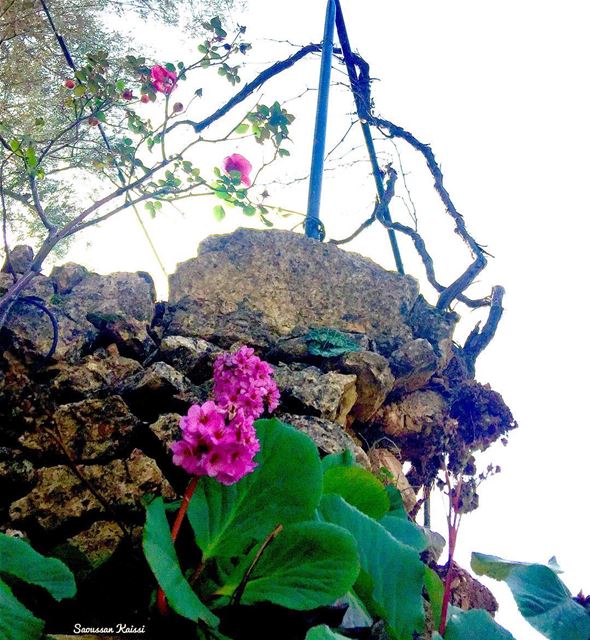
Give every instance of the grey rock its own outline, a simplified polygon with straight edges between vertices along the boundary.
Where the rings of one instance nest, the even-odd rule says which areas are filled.
[[[35,521],[44,531],[53,531],[82,517],[98,517],[107,513],[105,506],[117,510],[133,511],[139,513],[143,512],[142,499],[146,492],[172,499],[176,495],[153,460],[138,450],[134,450],[126,460],[114,460],[107,464],[79,465],[78,469],[85,479],[83,483],[68,466],[61,465],[39,469],[39,482],[28,495],[12,503],[9,510],[11,521],[16,524],[30,520]],[[89,484],[93,487],[94,491],[89,490]],[[97,495],[102,498],[99,502]]]
[[[62,265],[55,266],[52,270],[49,277],[54,284],[58,295],[67,294],[91,273],[84,266],[69,262]]]
[[[339,425],[331,421],[322,418],[284,413],[278,415],[280,420],[293,426],[310,437],[323,454],[328,454],[339,453],[347,450],[352,451],[355,456],[357,461],[364,466],[368,468],[369,462],[366,454],[357,442]]]
[[[104,393],[119,386],[126,379],[142,370],[141,366],[136,360],[119,355],[118,350],[114,344],[105,349],[100,349],[93,354],[84,358],[74,365],[63,361],[47,369],[48,375],[52,376],[50,387],[59,402],[77,400]]]
[[[328,327],[343,331],[364,333],[371,337],[382,335],[399,335],[404,342],[412,338],[412,331],[405,321],[419,295],[415,279],[385,270],[366,258],[342,250],[333,245],[323,244],[292,232],[273,230],[262,231],[241,229],[229,235],[209,237],[201,243],[198,257],[181,264],[170,278],[170,301],[168,334],[201,337],[223,346],[240,341],[256,346],[267,347],[283,336],[305,332],[311,328]]]
[[[375,420],[384,432],[394,437],[405,436],[425,432],[434,428],[442,429],[448,414],[449,408],[444,398],[437,392],[430,390],[416,391],[404,397],[399,401],[383,407],[379,412]]]
[[[166,336],[161,342],[158,352],[154,355],[153,359],[165,362],[189,378],[194,382],[199,383],[211,378],[213,373],[213,362],[221,350],[203,339],[180,336]]]
[[[350,352],[342,357],[338,365],[338,369],[345,373],[356,375],[356,383],[357,399],[352,409],[352,415],[361,422],[369,421],[384,402],[394,385],[394,378],[389,367],[388,360],[379,354],[368,351]]]
[[[27,245],[16,245],[9,253],[7,258],[4,263],[1,270],[8,273],[23,274],[28,271],[33,261],[34,255],[33,249]]]
[[[412,487],[403,472],[403,465],[394,454],[392,451],[382,448],[371,448],[368,454],[372,472],[381,478],[386,484],[390,484],[396,487],[400,492],[405,507],[408,512],[412,510],[418,500]]]
[[[430,342],[423,338],[419,338],[406,343],[392,354],[389,363],[396,379],[394,387],[396,390],[413,391],[424,387],[432,377],[439,367],[439,360]]]
[[[356,376],[331,372],[325,373],[316,367],[297,368],[284,365],[274,367],[274,376],[281,393],[281,407],[287,410],[298,413],[310,413],[344,425],[346,417],[355,403],[357,395],[355,386]]]
[[[75,574],[78,580],[84,580],[91,574],[111,559],[120,547],[124,537],[124,533],[121,527],[115,521],[107,520],[102,520],[94,523],[87,529],[69,538],[62,544],[53,549],[51,555],[64,561]]]
[[[175,411],[184,413],[190,405],[200,401],[203,395],[202,391],[197,387],[185,376],[169,365],[163,362],[157,362],[127,379],[119,388],[120,392],[136,414],[144,418],[151,418],[167,411]]]

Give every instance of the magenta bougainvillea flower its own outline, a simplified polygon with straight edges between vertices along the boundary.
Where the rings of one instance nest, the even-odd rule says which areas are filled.
[[[157,91],[169,95],[176,86],[177,80],[177,75],[175,72],[171,71],[160,65],[156,65],[151,68],[151,83]]]
[[[236,171],[240,173],[241,183],[248,187],[252,184],[249,175],[252,170],[252,165],[243,155],[236,153],[225,158],[223,162],[223,169],[228,174],[233,171]]]
[[[172,444],[173,462],[195,476],[210,476],[227,485],[233,484],[255,469],[254,457],[260,449],[253,423],[267,408],[270,413],[278,406],[279,394],[270,365],[256,356],[251,348],[243,346],[236,353],[219,355],[214,365],[214,401],[208,401],[201,405],[193,405],[180,421],[182,439]]]

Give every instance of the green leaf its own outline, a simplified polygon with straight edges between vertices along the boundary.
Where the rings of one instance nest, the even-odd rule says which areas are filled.
[[[9,141],[9,145],[12,151],[15,152],[20,149],[21,143],[20,141],[16,139],[13,139]]]
[[[320,626],[316,626],[309,630],[305,637],[305,640],[347,640],[346,637],[339,634],[333,631],[326,625],[322,625]]]
[[[255,425],[261,448],[255,460],[258,464],[257,469],[234,485],[226,486],[208,478],[203,478],[189,506],[188,516],[205,559],[213,557],[228,557],[240,555],[248,545],[267,536],[277,524],[285,524],[311,519],[319,503],[322,489],[322,474],[318,451],[312,439],[276,419],[256,421]]]
[[[249,125],[245,123],[240,123],[242,124],[238,125],[234,131],[238,134],[244,134],[248,132],[249,130]]]
[[[290,156],[290,152],[286,149],[279,149],[278,151],[278,155],[281,157],[286,157]]]
[[[194,592],[182,573],[173,544],[162,498],[158,497],[146,507],[146,521],[143,534],[143,548],[147,561],[159,584],[166,596],[171,607],[179,614],[193,621],[203,620],[211,626],[217,626],[219,620],[200,600]]]
[[[339,495],[352,505],[367,515],[377,520],[381,519],[387,512],[389,508],[389,499],[384,487],[375,476],[365,469],[358,466],[331,466],[324,471],[324,494],[334,493]]]
[[[421,631],[424,625],[424,613],[422,603],[422,589],[424,581],[424,566],[416,551],[394,539],[380,524],[346,503],[341,497],[332,494],[323,497],[320,506],[320,515],[327,521],[339,525],[352,533],[357,542],[362,572],[354,590],[362,599],[370,613],[383,618],[395,638],[411,638],[414,631]]]
[[[392,485],[386,485],[385,489],[386,489],[389,499],[390,505],[388,515],[398,517],[403,519],[407,519],[408,515],[406,510],[404,506],[403,499],[400,492],[397,488]]]
[[[350,590],[360,572],[355,540],[347,531],[333,524],[314,522],[302,522],[286,526],[264,551],[249,577],[241,599],[242,604],[252,604],[266,601],[295,610],[307,610],[330,604]],[[217,593],[231,596],[239,584],[248,567],[240,566]]]
[[[471,566],[478,575],[484,575],[499,580],[505,581],[511,590],[519,610],[525,619],[538,631],[552,640],[587,640],[590,636],[590,614],[586,609],[571,598],[571,593],[555,573],[554,566],[507,561],[497,557],[473,552]]]
[[[45,588],[54,599],[60,601],[65,598],[72,598],[76,592],[76,586],[73,574],[67,566],[60,560],[43,556],[36,551],[24,540],[0,533],[0,573],[12,575],[28,583]]]
[[[0,637],[4,640],[37,640],[41,636],[44,626],[44,622],[35,616],[17,600],[8,586],[0,579]]]
[[[442,604],[444,593],[444,585],[438,574],[429,567],[425,567],[425,571],[424,582],[432,612],[434,628],[439,628],[440,624],[442,609]]]
[[[398,541],[411,547],[420,553],[428,547],[429,543],[428,537],[421,527],[410,520],[391,515],[387,515],[380,520],[380,524]]]
[[[330,454],[326,455],[322,460],[322,466],[325,472],[328,468],[336,466],[358,466],[355,459],[354,454],[349,450],[345,450],[338,453]]]
[[[496,623],[487,611],[479,609],[474,609],[467,611],[462,611],[453,606],[447,624],[444,639],[449,640],[493,640],[514,640],[514,637],[505,629]]]
[[[213,212],[214,218],[218,221],[219,221],[223,220],[226,214],[225,210],[222,205],[217,205],[213,208]]]
[[[77,97],[81,97],[85,94],[86,90],[86,86],[82,84],[80,84],[73,89],[73,95]]]

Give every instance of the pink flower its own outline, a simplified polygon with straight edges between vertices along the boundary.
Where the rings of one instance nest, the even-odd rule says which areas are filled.
[[[235,153],[225,158],[223,162],[223,169],[228,175],[233,171],[240,172],[241,183],[248,187],[252,184],[249,175],[252,170],[252,165],[245,157],[240,154]]]
[[[177,80],[177,75],[175,72],[167,70],[164,66],[156,65],[151,70],[151,83],[157,91],[169,95],[176,86]]]
[[[267,407],[270,412],[278,405],[279,391],[272,377],[273,372],[271,366],[256,356],[251,348],[243,346],[236,353],[219,355],[214,364],[214,400],[190,407],[188,414],[180,419],[182,439],[172,444],[173,462],[193,475],[211,477],[226,485],[233,484],[255,469],[254,458],[260,447],[254,426],[254,420],[260,416]]]

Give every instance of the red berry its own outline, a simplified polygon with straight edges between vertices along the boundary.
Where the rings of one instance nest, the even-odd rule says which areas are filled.
[[[147,104],[150,100],[148,95],[146,94],[142,94],[140,101],[145,104],[146,102]]]
[[[73,89],[76,85],[75,81],[72,79],[67,79],[64,84],[66,88],[71,89]]]
[[[132,90],[128,89],[126,89],[121,93],[121,97],[126,100],[132,100],[134,96]]]
[[[92,116],[88,118],[88,124],[91,126],[96,126],[99,124],[99,120],[96,117]]]

